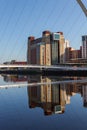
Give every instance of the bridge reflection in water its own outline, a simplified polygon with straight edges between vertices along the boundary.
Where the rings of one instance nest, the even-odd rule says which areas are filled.
[[[70,77],[72,78],[64,77],[50,77],[36,76],[26,76],[14,75],[16,76],[8,75],[3,75],[5,81],[8,82],[15,82],[15,84],[11,85],[13,84],[8,85],[8,87],[5,85],[2,87],[0,85],[0,88],[19,87],[26,87],[27,85],[28,99],[29,108],[34,108],[39,107],[43,109],[44,113],[44,115],[60,114],[64,113],[66,105],[70,104],[70,101],[71,97],[76,95],[77,93],[81,95],[83,100],[83,106],[86,107],[87,107],[87,78],[77,77]],[[22,81],[23,83],[20,82]]]

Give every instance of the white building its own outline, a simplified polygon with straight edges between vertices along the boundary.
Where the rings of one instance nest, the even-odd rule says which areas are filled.
[[[64,47],[65,52],[63,53],[65,53],[64,56],[64,62],[66,63],[67,60],[69,60],[69,52],[70,42],[67,40],[65,40]]]

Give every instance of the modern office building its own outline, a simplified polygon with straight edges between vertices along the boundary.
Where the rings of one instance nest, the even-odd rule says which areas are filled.
[[[64,63],[65,61],[65,45],[64,47],[65,41],[64,36],[62,32],[59,32],[53,33],[49,31],[45,31],[42,33],[42,37],[40,38],[35,39],[35,37],[31,36],[28,38],[28,42],[27,57],[27,63],[30,64],[48,65],[53,65],[61,63]]]
[[[82,36],[82,57],[83,59],[87,59],[87,35],[83,35],[85,36]]]

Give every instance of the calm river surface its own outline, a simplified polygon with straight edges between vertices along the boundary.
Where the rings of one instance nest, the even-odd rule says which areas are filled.
[[[8,75],[4,75],[0,76],[0,130],[78,130],[87,130],[87,77],[51,77],[53,76],[45,77],[37,75],[38,76]]]

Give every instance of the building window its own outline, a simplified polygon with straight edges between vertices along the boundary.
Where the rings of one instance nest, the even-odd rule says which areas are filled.
[[[53,40],[59,40],[60,39],[60,35],[58,33],[54,33],[53,36]]]
[[[85,41],[85,36],[82,36],[82,41]]]

